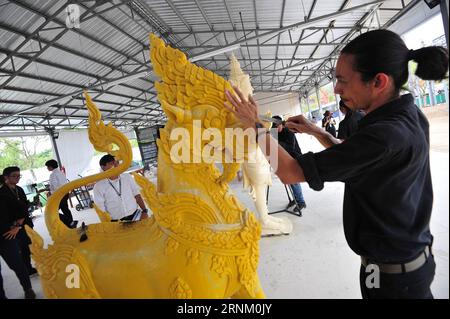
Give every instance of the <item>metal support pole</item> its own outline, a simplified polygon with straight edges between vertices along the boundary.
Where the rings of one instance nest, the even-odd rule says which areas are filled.
[[[417,97],[416,97],[418,100],[418,104],[419,108],[422,108],[423,106],[423,97],[421,91],[418,81],[416,77],[414,81],[415,92],[417,92]]]
[[[449,100],[449,88],[448,83],[447,83],[444,88],[445,100],[445,104],[447,104],[447,108],[448,110]]]
[[[56,156],[56,159],[58,163],[59,167],[62,167],[62,163],[60,157],[57,145],[56,140],[58,136],[54,129],[52,128],[48,128],[47,131],[49,134],[53,148],[54,152]]]
[[[380,17],[379,12],[379,7],[377,7],[377,9],[375,11],[376,18],[377,24],[378,29],[381,29]]]
[[[333,84],[333,92],[335,96],[336,105],[336,109],[338,110],[340,110],[339,105],[338,97],[337,96],[335,92],[334,93],[334,89],[336,86],[336,81],[335,77],[332,78]],[[341,112],[340,111],[338,112],[339,120],[340,122],[342,117],[341,114]]]
[[[448,0],[441,0],[440,3],[441,15],[442,17],[445,34],[447,49],[449,49],[449,13],[448,9],[449,3],[448,5]]]
[[[428,88],[430,99],[431,106],[435,106],[436,104],[436,99],[434,91],[434,82],[432,81],[428,81]]]
[[[312,115],[309,102],[309,96],[307,92],[306,93],[306,97],[305,97],[307,105],[309,115],[309,119],[312,120]]]
[[[318,102],[319,110],[319,116],[323,115],[322,114],[322,105],[321,107],[319,92],[318,85],[315,86],[316,97]]]
[[[299,99],[298,100],[299,102],[300,114],[303,115],[302,104],[302,98],[300,94],[299,95]]]

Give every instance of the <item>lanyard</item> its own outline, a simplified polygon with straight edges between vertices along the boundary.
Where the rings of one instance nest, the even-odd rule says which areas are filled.
[[[114,190],[116,194],[120,197],[121,197],[121,180],[119,176],[119,190],[116,189],[109,179],[108,178],[108,182],[110,185]]]

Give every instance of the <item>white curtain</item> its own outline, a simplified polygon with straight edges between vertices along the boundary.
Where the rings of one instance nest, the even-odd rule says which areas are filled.
[[[61,165],[64,166],[66,173],[66,177],[70,180],[78,179],[81,174],[86,170],[90,163],[95,151],[89,140],[87,130],[74,130],[70,131],[59,131],[59,136],[56,140],[57,146],[61,161]]]
[[[104,154],[94,156],[95,150],[89,140],[87,129],[83,130],[59,131],[59,136],[56,140],[56,142],[62,164],[64,167],[66,172],[66,176],[70,181],[80,178],[79,174],[84,177],[88,175],[92,175],[100,172],[99,160]],[[128,131],[121,131],[128,139],[132,139],[136,138],[133,129]],[[139,148],[133,149],[134,159],[140,160]]]

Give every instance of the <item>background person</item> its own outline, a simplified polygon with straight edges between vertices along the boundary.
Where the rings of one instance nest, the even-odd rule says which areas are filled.
[[[96,183],[93,190],[94,194],[94,202],[101,210],[110,214],[112,221],[130,221],[138,219],[144,219],[148,217],[147,213],[148,211],[140,194],[138,186],[130,174],[124,173],[123,174],[102,180]],[[102,157],[99,162],[101,168],[104,172],[119,165],[119,164],[112,155],[108,154]]]
[[[66,176],[58,168],[59,166],[57,161],[53,159],[46,161],[45,165],[51,173],[49,178],[49,182],[50,194],[52,194],[58,189],[64,185],[68,182]],[[72,228],[76,228],[78,221],[74,221],[71,211],[68,205],[68,201],[70,193],[67,193],[62,199],[59,205],[59,209],[61,210],[63,214],[59,214],[61,220],[67,227]]]
[[[287,128],[282,124],[277,125],[274,123],[273,125],[277,130],[278,133],[277,138],[279,145],[282,147],[293,157],[300,156],[302,153],[297,140],[294,133],[293,133]],[[306,208],[306,203],[302,192],[301,183],[294,183],[290,185],[295,198],[295,202],[293,199],[288,205],[288,207],[294,206],[296,201],[298,205],[294,208],[295,212]],[[280,116],[276,115],[272,117],[273,119],[282,120]]]
[[[23,189],[17,185],[21,177],[20,171],[19,167],[11,166],[13,167],[8,167],[3,170],[4,184],[0,189],[0,196],[7,199],[5,210],[12,216],[16,217],[18,229],[16,234],[14,236],[17,240],[21,253],[21,255],[27,271],[29,275],[33,275],[37,274],[37,270],[31,265],[31,253],[29,247],[31,241],[23,227],[25,224],[32,228],[34,227],[29,211],[29,203]]]
[[[339,102],[339,108],[341,112],[346,116],[344,118],[339,124],[337,139],[346,140],[358,130],[358,122],[363,118],[364,114],[360,111],[353,111],[345,105],[345,104],[341,99]]]
[[[336,123],[333,117],[331,112],[328,110],[322,115],[324,116],[322,120],[322,127],[329,133],[334,137],[336,137],[336,129],[335,127]]]

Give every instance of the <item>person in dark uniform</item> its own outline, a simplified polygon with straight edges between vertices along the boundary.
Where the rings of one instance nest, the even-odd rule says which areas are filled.
[[[293,133],[287,128],[282,124],[276,125],[274,122],[273,127],[277,129],[278,134],[277,138],[280,145],[292,156],[298,156],[302,154],[300,147],[294,133]],[[290,186],[295,199],[288,203],[288,208],[294,206],[296,200],[297,204],[296,206],[293,211],[300,211],[306,207],[306,203],[302,192],[301,183],[294,183],[290,185]],[[271,118],[282,121],[282,117],[276,115]]]
[[[360,111],[353,111],[346,106],[344,102],[341,99],[339,102],[339,108],[341,112],[346,116],[339,124],[338,133],[337,138],[343,140],[347,139],[357,131],[358,127],[358,122],[363,118],[364,114]]]
[[[4,260],[10,269],[14,271],[25,293],[25,298],[30,299],[35,299],[36,296],[32,288],[28,270],[24,260],[21,248],[22,245],[20,232],[23,231],[23,227],[25,220],[25,216],[24,211],[20,209],[18,201],[9,195],[5,195],[5,187],[9,187],[3,182],[11,178],[16,178],[14,172],[12,172],[13,177],[10,175],[3,180],[0,186],[0,255]],[[6,296],[3,285],[3,280],[0,268],[0,299],[6,299]],[[5,169],[4,173],[9,171]]]
[[[9,205],[8,208],[11,212],[17,216],[22,216],[24,220],[23,224],[25,224],[32,228],[34,227],[32,220],[28,211],[29,207],[29,203],[23,189],[17,185],[21,177],[19,167],[8,167],[3,170],[3,175],[5,180],[3,187],[0,188],[0,195],[9,197],[15,205]],[[17,237],[22,254],[23,259],[30,276],[37,274],[37,270],[31,265],[31,253],[29,247],[31,241],[23,227],[21,227],[16,237]]]
[[[433,298],[430,288],[435,272],[435,263],[431,248],[433,239],[429,226],[433,200],[429,154],[429,123],[416,104],[411,94],[400,95],[400,89],[408,78],[408,61],[417,61],[416,75],[425,80],[443,80],[448,72],[448,50],[442,47],[426,47],[410,51],[398,35],[388,30],[375,30],[361,34],[346,45],[341,52],[337,62],[335,91],[351,110],[362,110],[367,114],[360,120],[358,131],[349,139],[342,141],[335,138],[300,115],[288,119],[286,125],[291,131],[309,134],[317,138],[326,149],[317,153],[310,152],[294,158],[278,146],[277,152],[272,151],[276,141],[263,131],[256,134],[271,163],[278,163],[276,173],[286,185],[306,181],[311,188],[319,192],[327,181],[340,181],[345,183],[343,218],[346,240],[353,251],[361,256],[360,285],[363,298]],[[257,106],[252,98],[247,99],[234,87],[239,99],[226,89],[225,93],[228,101],[225,106],[238,117],[245,128],[259,128],[262,124],[257,116]]]

